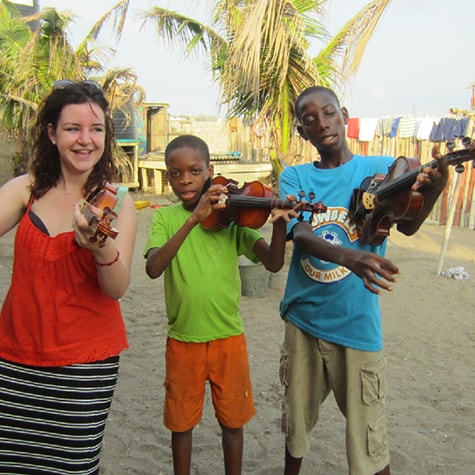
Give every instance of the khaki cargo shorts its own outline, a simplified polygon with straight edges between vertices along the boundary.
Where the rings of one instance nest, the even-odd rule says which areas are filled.
[[[282,429],[286,436],[286,443],[290,454],[296,458],[302,458],[309,450],[309,434],[317,422],[321,404],[332,390],[339,407],[346,419],[347,429],[347,457],[351,475],[364,475],[373,474],[384,468],[389,462],[389,455],[387,439],[387,424],[385,408],[386,382],[386,361],[382,352],[367,352],[348,348],[313,337],[286,321],[284,342],[281,350],[280,371],[280,379],[285,391],[282,413]]]

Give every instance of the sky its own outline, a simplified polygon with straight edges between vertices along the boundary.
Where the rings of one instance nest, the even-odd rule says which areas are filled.
[[[420,117],[448,116],[450,108],[470,109],[472,92],[475,84],[475,61],[472,56],[475,42],[475,0],[392,0],[367,47],[358,72],[347,85],[341,101],[353,117],[377,117],[401,115],[412,115]],[[157,102],[170,104],[169,113],[173,115],[200,115],[215,116],[219,114],[217,87],[202,60],[195,58],[184,60],[181,51],[173,51],[157,37],[150,27],[141,30],[140,12],[156,4],[200,18],[207,0],[132,0],[130,14],[122,37],[118,45],[113,37],[107,34],[100,37],[101,42],[116,49],[116,54],[110,66],[131,67],[138,76],[138,82],[145,89],[147,102]],[[70,10],[76,14],[75,22],[70,29],[72,44],[77,45],[96,20],[119,0],[39,0],[41,9],[49,6],[61,10]],[[331,34],[335,34],[346,22],[371,1],[369,0],[330,0],[324,22]],[[316,45],[315,54],[320,46]]]

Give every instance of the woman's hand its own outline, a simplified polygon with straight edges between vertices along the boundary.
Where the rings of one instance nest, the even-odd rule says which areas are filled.
[[[75,239],[78,245],[96,252],[98,246],[102,248],[106,239],[109,237],[113,239],[117,236],[118,231],[111,226],[112,220],[118,216],[112,211],[108,216],[100,209],[84,201],[82,201],[74,205],[73,214],[73,221],[72,225],[76,235]]]

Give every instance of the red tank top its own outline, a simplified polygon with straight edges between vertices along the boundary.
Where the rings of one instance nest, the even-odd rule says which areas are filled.
[[[31,201],[18,226],[15,239],[13,268],[11,284],[2,308],[0,318],[0,358],[34,366],[58,366],[103,360],[119,353],[128,347],[125,328],[119,302],[110,298],[101,290],[91,252],[75,245],[73,231],[50,237],[33,224],[29,214]]]

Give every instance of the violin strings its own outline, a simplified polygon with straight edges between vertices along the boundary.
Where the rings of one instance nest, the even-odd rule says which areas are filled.
[[[418,174],[422,172],[424,168],[430,167],[431,168],[436,168],[438,164],[438,160],[433,160],[416,168],[386,184],[381,185],[380,188],[376,190],[376,198],[381,201],[395,193],[404,189],[413,184]],[[449,166],[453,162],[457,164],[471,159],[470,152],[466,149],[447,154],[444,158]]]
[[[235,196],[231,195],[228,199],[230,206],[244,207],[253,208],[271,208],[290,209],[294,207],[295,203],[285,200],[280,200],[272,198],[257,197],[247,196]]]

